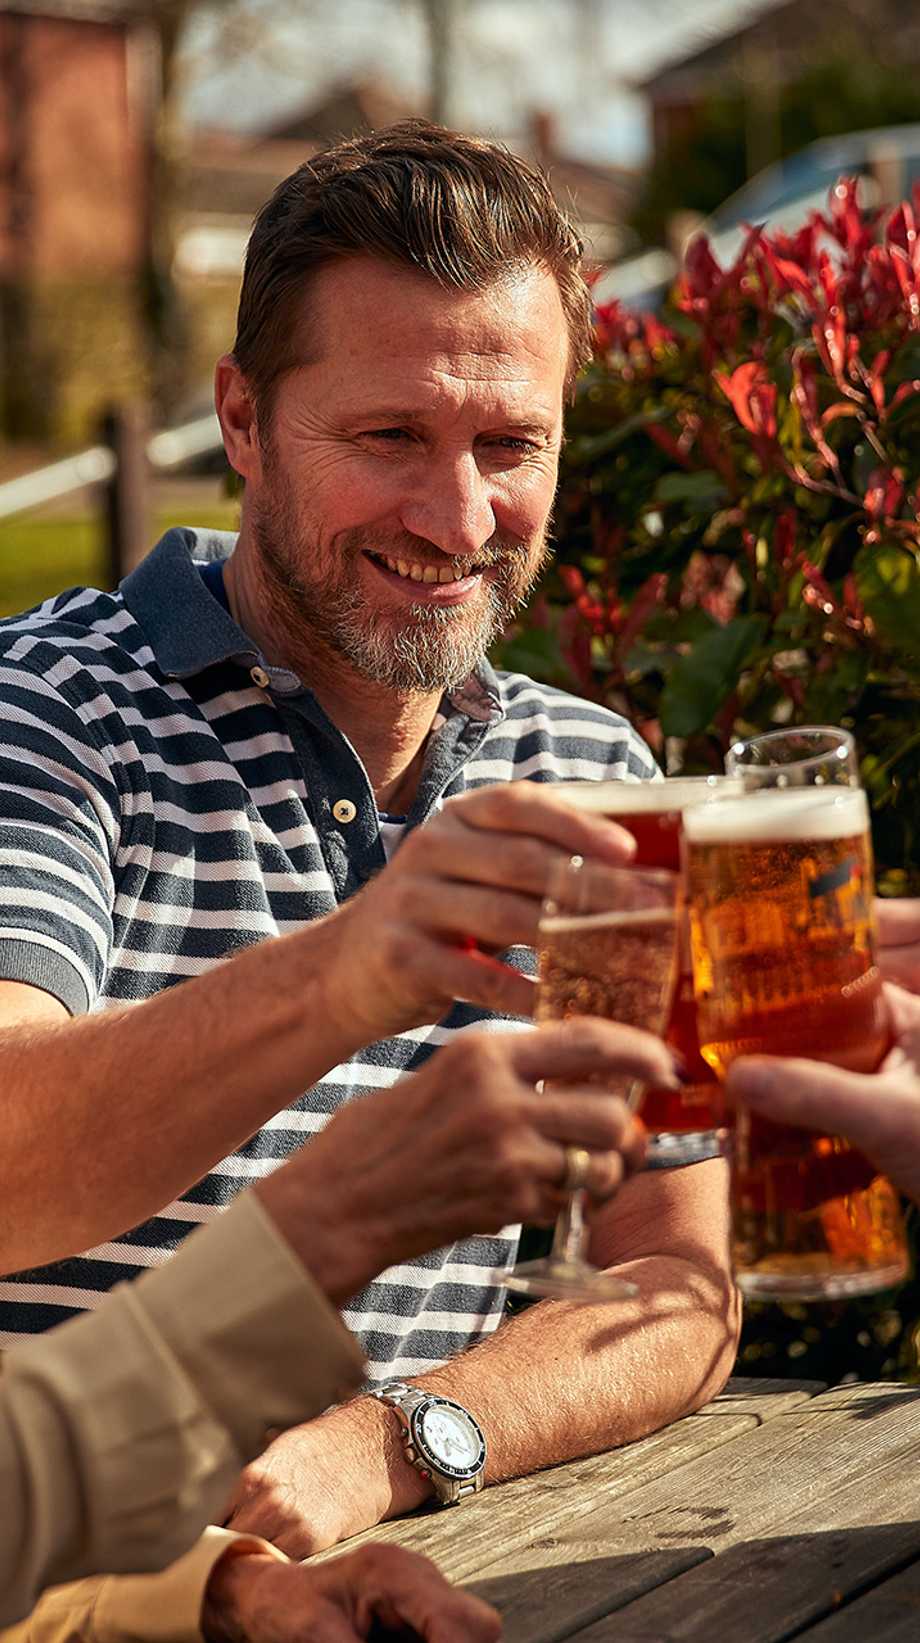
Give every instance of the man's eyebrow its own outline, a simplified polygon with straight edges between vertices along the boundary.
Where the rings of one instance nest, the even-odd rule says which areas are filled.
[[[378,423],[390,426],[421,425],[429,420],[429,413],[418,407],[411,409],[393,406],[376,406],[343,414],[342,421],[347,425],[357,425],[371,423]],[[491,427],[514,430],[515,432],[548,437],[552,431],[552,418],[548,416],[544,421],[512,416],[497,416],[493,419],[486,419],[486,429]]]

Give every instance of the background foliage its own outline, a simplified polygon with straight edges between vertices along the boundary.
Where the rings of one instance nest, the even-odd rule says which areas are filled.
[[[718,268],[705,241],[696,242],[665,318],[629,314],[614,306],[598,311],[595,356],[570,415],[557,515],[557,559],[544,592],[505,647],[501,660],[606,703],[636,723],[671,772],[721,769],[725,748],[733,738],[784,723],[842,723],[854,730],[872,806],[881,885],[891,892],[920,892],[920,246],[914,205],[904,203],[884,224],[858,211],[854,182],[840,182],[829,203],[793,240],[753,231],[732,268]],[[918,1363],[920,1289],[915,1280],[893,1295],[822,1307],[748,1307],[739,1370],[829,1380],[914,1374]]]
[[[722,271],[702,238],[693,245],[666,319],[606,307],[598,312],[596,354],[570,414],[556,522],[558,560],[546,589],[504,651],[504,659],[622,710],[641,730],[670,771],[719,769],[731,739],[785,723],[843,723],[855,731],[872,806],[881,884],[890,892],[920,891],[920,246],[913,206],[904,203],[883,226],[857,209],[854,183],[843,180],[833,191],[830,206],[792,239],[752,230],[734,266]]]
[[[850,49],[803,66],[794,80],[784,84],[773,108],[762,107],[758,116],[767,125],[774,159],[782,159],[821,137],[920,121],[920,86],[914,77],[866,55],[864,51]],[[665,244],[671,217],[689,210],[708,216],[747,180],[750,121],[759,113],[741,93],[708,99],[697,112],[689,145],[692,161],[688,164],[688,141],[664,145],[648,172],[630,215],[630,225],[643,243]]]

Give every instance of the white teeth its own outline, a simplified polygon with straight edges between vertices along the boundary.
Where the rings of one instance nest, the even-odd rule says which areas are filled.
[[[416,582],[445,584],[460,580],[473,572],[470,571],[456,571],[447,564],[439,568],[431,565],[423,566],[395,559],[381,554],[381,558],[388,569],[403,578],[410,579]]]

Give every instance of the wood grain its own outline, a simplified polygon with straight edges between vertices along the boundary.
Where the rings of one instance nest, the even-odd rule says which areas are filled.
[[[621,1526],[603,1536],[609,1558],[641,1549],[693,1548],[712,1551],[713,1557],[628,1605],[579,1633],[579,1643],[686,1643],[720,1636],[734,1643],[774,1643],[800,1634],[851,1597],[920,1554],[920,1514],[917,1481],[920,1476],[920,1393],[915,1388],[886,1386],[837,1388],[718,1451],[714,1464],[697,1463],[632,1495],[625,1504]],[[601,1525],[595,1516],[589,1524],[597,1539]]]

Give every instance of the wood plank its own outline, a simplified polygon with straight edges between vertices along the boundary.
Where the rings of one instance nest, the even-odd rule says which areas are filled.
[[[560,1465],[486,1491],[456,1511],[430,1510],[374,1529],[347,1542],[349,1550],[372,1539],[407,1546],[432,1558],[450,1579],[468,1580],[518,1548],[558,1538],[568,1524],[587,1518],[606,1500],[618,1516],[624,1496],[808,1402],[819,1384],[751,1378],[730,1382],[726,1392],[699,1412],[623,1449]],[[698,1552],[681,1550],[672,1567],[675,1574],[697,1560]],[[642,1566],[650,1580],[632,1591],[650,1589],[652,1564],[647,1558]],[[314,1561],[334,1555],[337,1548]]]
[[[710,1549],[716,1556],[624,1607],[616,1590],[611,1591],[607,1617],[579,1633],[579,1643],[690,1643],[721,1633],[733,1643],[773,1643],[791,1637],[920,1552],[916,1481],[920,1464],[920,1391],[911,1387],[841,1387],[720,1449],[714,1463],[698,1462],[633,1494],[624,1504],[619,1525],[609,1522],[602,1507],[584,1526],[606,1549],[608,1567],[581,1571],[597,1585],[610,1579],[611,1561],[642,1549]],[[533,1556],[526,1574],[521,1553],[516,1568],[498,1566],[476,1588],[493,1601],[511,1602],[516,1617],[523,1612],[517,1584],[535,1594],[540,1581]],[[508,1632],[509,1643],[532,1635],[537,1643],[541,1633]],[[584,1562],[574,1539],[565,1550],[577,1562]]]
[[[915,1562],[808,1631],[808,1643],[915,1643],[920,1634],[920,1563]]]
[[[711,1552],[701,1546],[611,1554],[605,1539],[591,1539],[582,1525],[571,1525],[556,1539],[537,1542],[515,1556],[516,1572],[496,1575],[491,1571],[465,1587],[499,1608],[503,1621],[503,1643],[562,1643],[576,1632],[580,1643],[584,1627],[650,1592],[654,1592],[704,1561],[711,1561]]]

